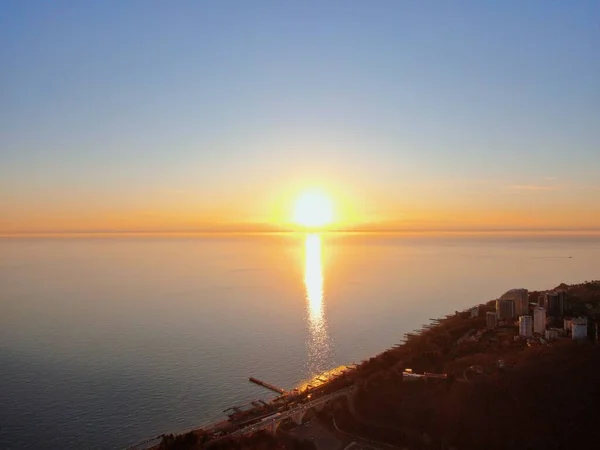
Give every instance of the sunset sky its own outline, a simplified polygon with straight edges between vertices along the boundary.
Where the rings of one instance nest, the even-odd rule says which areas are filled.
[[[384,230],[600,229],[600,1],[411,2],[395,1],[95,1],[16,1],[0,2],[0,233],[95,231],[143,231],[270,230],[288,226],[296,196],[308,188],[325,192],[334,204],[335,228]]]

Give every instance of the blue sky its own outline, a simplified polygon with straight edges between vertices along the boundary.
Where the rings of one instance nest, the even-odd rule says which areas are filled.
[[[301,187],[321,184],[351,205],[359,222],[385,221],[419,227],[458,227],[456,216],[465,218],[464,227],[600,228],[600,214],[590,210],[590,204],[600,199],[600,32],[600,3],[591,1],[417,2],[377,1],[284,2],[254,1],[167,2],[3,1],[0,10],[0,231],[144,228],[180,229],[212,221],[265,222]]]

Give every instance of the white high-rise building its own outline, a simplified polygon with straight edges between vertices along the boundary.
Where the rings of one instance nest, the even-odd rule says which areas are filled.
[[[533,324],[533,329],[534,333],[541,334],[543,335],[546,328],[546,312],[545,308],[539,306],[534,309]]]
[[[544,335],[546,340],[551,341],[553,341],[557,339],[559,334],[558,335],[558,331],[556,328],[553,328],[545,330]]]
[[[572,318],[572,340],[583,340],[587,339],[587,318],[583,317],[578,318]]]
[[[533,335],[532,326],[532,317],[528,315],[524,315],[524,316],[519,317],[519,335],[525,337],[530,337]]]

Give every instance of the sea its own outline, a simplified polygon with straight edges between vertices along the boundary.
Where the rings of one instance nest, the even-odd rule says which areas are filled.
[[[258,399],[267,400],[277,395],[247,381],[252,376],[288,390],[324,370],[363,361],[402,341],[403,336],[429,321],[495,298],[512,288],[549,289],[561,283],[575,283],[600,278],[600,236],[493,234],[297,234],[250,235],[21,237],[0,239],[0,449],[121,449],[162,433],[183,432],[224,416],[223,410]]]

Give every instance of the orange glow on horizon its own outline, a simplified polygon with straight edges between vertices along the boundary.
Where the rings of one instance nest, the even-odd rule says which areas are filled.
[[[237,190],[223,195],[208,198],[199,191],[173,194],[149,191],[149,195],[128,197],[86,196],[81,199],[62,193],[50,203],[41,196],[0,204],[0,234],[108,233],[283,232],[291,231],[326,232],[330,231],[371,232],[512,232],[516,231],[541,232],[600,232],[600,211],[588,206],[593,199],[582,196],[570,202],[565,201],[557,206],[540,194],[533,203],[529,192],[525,204],[518,203],[516,194],[511,192],[511,199],[491,195],[485,196],[486,200],[451,202],[441,190],[436,198],[418,190],[393,192],[373,189],[331,179],[325,181],[318,179],[278,180],[267,186]]]

